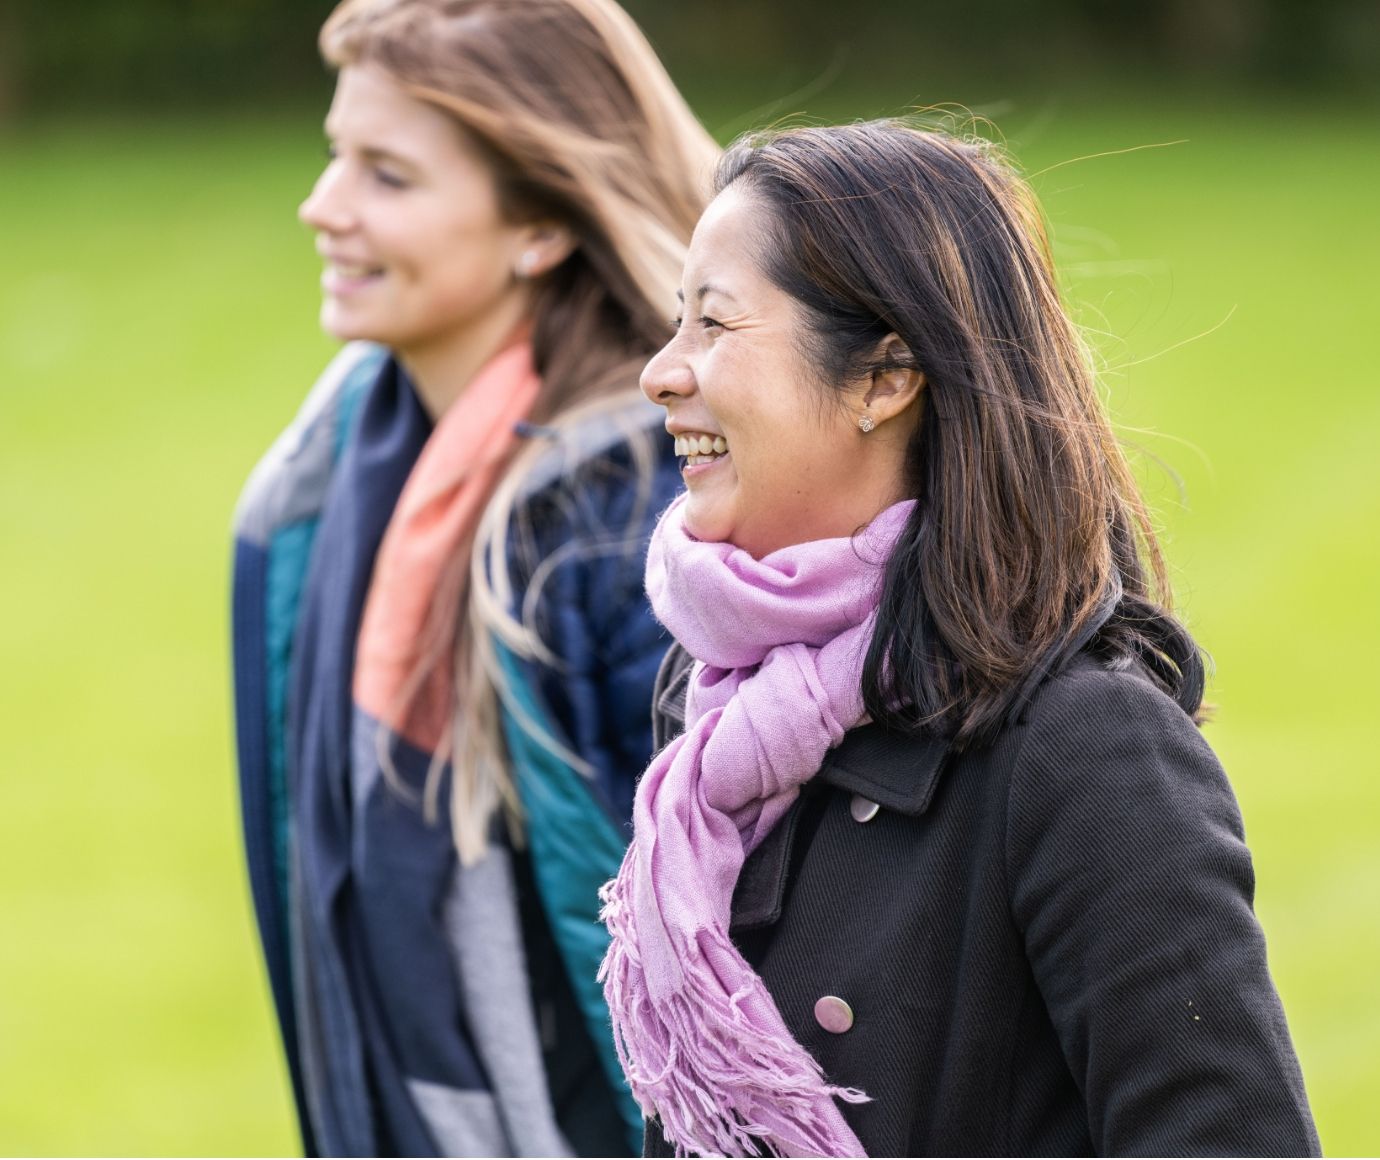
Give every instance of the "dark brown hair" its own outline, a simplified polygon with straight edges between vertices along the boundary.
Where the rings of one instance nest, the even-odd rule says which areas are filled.
[[[1195,641],[1172,614],[1164,564],[1142,499],[1099,399],[1088,350],[1060,301],[1041,215],[1032,192],[991,144],[887,120],[845,126],[801,128],[753,137],[732,146],[718,169],[718,189],[742,181],[770,215],[770,234],[760,249],[766,274],[804,307],[807,347],[823,381],[843,385],[881,370],[876,353],[893,332],[910,352],[896,357],[926,376],[920,422],[906,453],[909,492],[918,502],[885,569],[878,621],[864,669],[864,696],[872,719],[907,732],[940,731],[965,744],[987,741],[1018,713],[1043,678],[1085,648],[1116,666],[1138,665],[1191,716],[1201,709],[1204,663]]]

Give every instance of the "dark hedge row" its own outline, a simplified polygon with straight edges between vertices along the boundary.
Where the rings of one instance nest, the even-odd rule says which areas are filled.
[[[876,88],[879,75],[891,75],[896,91],[934,91],[933,83],[963,76],[1015,87],[1072,74],[1092,80],[1140,75],[1149,80],[1367,93],[1380,86],[1380,7],[1371,0],[964,0],[628,0],[632,9],[691,96],[706,86],[735,85],[748,94],[791,86],[835,69],[847,84]],[[333,0],[12,0],[0,9],[0,116],[45,109],[266,103],[325,94],[328,85],[314,49],[315,32]]]

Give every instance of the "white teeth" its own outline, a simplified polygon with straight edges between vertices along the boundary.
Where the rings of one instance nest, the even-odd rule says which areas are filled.
[[[346,278],[361,278],[369,276],[377,272],[375,269],[362,265],[340,263],[336,262],[331,264],[336,273]]]
[[[728,445],[724,436],[712,436],[707,434],[677,435],[673,442],[676,456],[701,457],[708,459],[727,453]]]

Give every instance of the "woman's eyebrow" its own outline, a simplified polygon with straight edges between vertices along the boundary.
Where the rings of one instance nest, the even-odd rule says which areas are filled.
[[[359,154],[367,161],[371,163],[386,162],[416,168],[417,163],[408,157],[384,146],[366,145],[359,148]],[[328,120],[325,126],[325,136],[330,144],[335,145],[337,139]]]
[[[694,293],[696,300],[701,300],[709,294],[714,293],[737,304],[738,300],[728,291],[714,283],[706,282],[698,287]],[[677,289],[676,293],[678,300],[684,303],[685,299],[683,291]]]
[[[417,163],[406,156],[383,147],[367,146],[359,151],[365,159],[371,162],[383,162],[415,168]]]

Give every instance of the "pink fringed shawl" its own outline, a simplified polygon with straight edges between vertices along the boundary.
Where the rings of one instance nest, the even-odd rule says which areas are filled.
[[[862,1102],[864,1093],[829,1085],[816,1061],[791,1035],[763,983],[727,936],[733,890],[744,861],[787,811],[830,749],[864,717],[860,673],[874,623],[882,569],[913,505],[909,501],[887,508],[858,536],[796,544],[758,560],[728,544],[696,541],[683,528],[684,497],[668,508],[654,535],[647,566],[647,588],[657,617],[697,661],[688,691],[685,732],[656,756],[641,780],[634,805],[634,836],[617,877],[603,889],[604,917],[613,938],[601,971],[620,1056],[636,1099],[683,1155],[757,1154],[761,1145],[778,1155],[861,1156],[864,1150],[834,1101]]]

